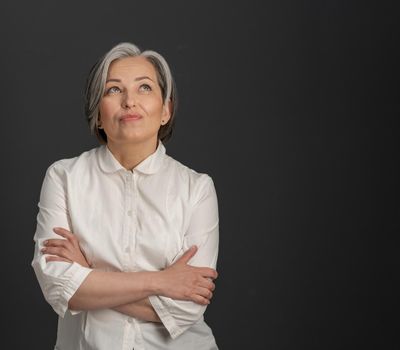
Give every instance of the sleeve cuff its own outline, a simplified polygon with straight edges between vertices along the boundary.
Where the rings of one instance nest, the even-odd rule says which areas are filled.
[[[82,266],[78,263],[74,262],[69,270],[69,276],[65,276],[68,280],[65,285],[60,295],[58,304],[55,311],[62,317],[64,317],[65,313],[68,309],[68,303],[70,299],[75,293],[76,291],[88,275],[92,270],[92,269]],[[69,310],[73,316],[74,315],[79,313],[82,311],[76,310]]]
[[[167,308],[163,303],[169,301],[166,299],[162,300],[157,296],[150,296],[149,299],[150,302],[161,321],[169,333],[172,339],[176,338],[184,332],[184,329],[178,326],[173,316],[169,312]]]

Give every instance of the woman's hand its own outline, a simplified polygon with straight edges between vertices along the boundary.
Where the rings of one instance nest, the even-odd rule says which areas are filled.
[[[65,229],[61,228],[54,228],[53,231],[65,239],[49,239],[44,242],[44,247],[41,251],[45,254],[49,254],[49,256],[46,256],[46,262],[55,261],[71,262],[76,262],[85,267],[91,267],[87,260],[84,253],[80,247],[79,242],[75,234]]]
[[[206,267],[195,267],[188,265],[188,261],[194,256],[197,251],[197,246],[193,246],[188,250],[173,264],[159,273],[158,286],[160,292],[159,294],[173,299],[186,300],[192,301],[198,304],[205,305],[209,304],[212,297],[215,286],[212,280],[216,279],[218,275],[216,270]]]

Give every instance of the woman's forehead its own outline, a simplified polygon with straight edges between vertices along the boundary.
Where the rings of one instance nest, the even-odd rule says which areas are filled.
[[[118,59],[112,62],[109,67],[107,77],[119,79],[120,78],[134,78],[140,75],[141,76],[145,75],[151,78],[156,78],[156,74],[154,66],[144,57],[140,56],[133,57],[126,57]]]

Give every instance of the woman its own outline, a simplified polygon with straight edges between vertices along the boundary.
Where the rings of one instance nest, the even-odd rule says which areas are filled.
[[[214,185],[210,176],[196,172],[167,155],[164,144],[170,137],[173,129],[176,94],[170,70],[164,58],[154,51],[140,51],[134,44],[122,43],[111,49],[92,68],[87,81],[85,110],[90,127],[102,144],[72,159],[62,159],[52,164],[47,170],[41,190],[35,237],[35,252],[32,264],[45,298],[59,315],[56,349],[62,350],[159,349],[218,349],[211,331],[204,321],[203,314],[212,296],[218,250],[218,203]]]

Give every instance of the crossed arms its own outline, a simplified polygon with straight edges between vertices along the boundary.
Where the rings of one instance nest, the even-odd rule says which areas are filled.
[[[162,322],[173,338],[182,333],[201,317],[212,296],[215,286],[213,282],[218,273],[211,267],[215,267],[218,249],[218,219],[216,193],[211,178],[203,183],[203,189],[192,216],[182,249],[183,255],[163,271],[119,272],[108,272],[92,269],[81,251],[77,237],[71,231],[71,224],[69,216],[64,183],[65,174],[62,168],[53,165],[47,171],[41,190],[35,237],[35,252],[32,264],[45,298],[57,313],[62,317],[68,309],[72,314],[85,310],[102,309],[111,308],[121,313],[147,321]],[[53,230],[56,226],[63,229]]]

